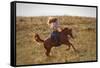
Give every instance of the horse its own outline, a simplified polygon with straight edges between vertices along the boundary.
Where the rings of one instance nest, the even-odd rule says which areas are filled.
[[[69,47],[65,50],[69,50],[71,46],[73,46],[71,47],[75,50],[73,51],[77,51],[75,47],[73,45],[69,40],[69,36],[74,39],[72,32],[72,29],[70,28],[66,28],[68,27],[64,28],[60,33],[59,31],[59,36],[60,42],[58,43],[63,44],[64,44],[68,46]],[[45,56],[50,56],[50,52],[52,47],[59,47],[55,45],[57,44],[53,42],[51,38],[52,37],[48,37],[48,38],[44,40],[40,38],[40,37],[36,32],[35,36],[35,40],[38,42],[43,43],[44,47],[46,50],[45,54],[47,55]],[[61,46],[61,45],[60,44],[60,46]]]

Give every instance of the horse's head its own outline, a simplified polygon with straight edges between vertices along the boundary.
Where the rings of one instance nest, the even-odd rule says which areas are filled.
[[[74,37],[72,33],[72,29],[66,28],[65,28],[61,31],[67,36],[68,35],[74,39]]]

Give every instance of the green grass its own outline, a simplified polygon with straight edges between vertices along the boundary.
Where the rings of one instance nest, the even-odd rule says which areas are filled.
[[[61,26],[61,27],[65,28],[63,27],[68,27],[73,29],[74,33],[73,34],[75,35],[75,39],[74,40],[70,40],[75,47],[76,47],[79,52],[79,53],[74,52],[74,50],[72,48],[68,51],[66,51],[67,46],[65,45],[59,46],[61,47],[56,47],[52,48],[50,55],[51,54],[50,58],[49,56],[48,58],[45,54],[45,50],[43,44],[44,43],[39,43],[34,40],[34,34],[37,33],[39,34],[42,39],[44,39],[50,36],[50,32],[49,28],[46,23],[48,18],[49,17],[44,16],[42,17],[17,17],[16,28],[16,59],[17,63],[16,63],[17,65],[34,64],[38,64],[53,63],[57,63],[72,62],[87,61],[91,61],[96,60],[96,19],[94,18],[83,17],[71,16],[58,16],[57,18],[59,19]]]

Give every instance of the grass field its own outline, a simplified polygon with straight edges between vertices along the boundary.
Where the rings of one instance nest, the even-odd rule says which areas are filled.
[[[96,60],[96,19],[94,18],[85,17],[71,16],[56,16],[59,20],[62,28],[67,27],[72,28],[73,30],[73,34],[75,37],[75,39],[72,39],[70,40],[72,43],[76,48],[79,52],[79,53],[74,52],[74,50],[72,48],[68,51],[66,51],[67,46],[63,45],[59,47],[56,47],[52,48],[50,55],[52,56],[48,57],[45,54],[45,50],[43,46],[43,43],[39,43],[34,40],[34,34],[37,33],[39,34],[42,39],[44,39],[48,37],[49,35],[50,37],[50,30],[46,23],[48,18],[47,16],[42,16],[40,17],[17,17],[16,24],[16,62],[17,60],[16,64],[19,65],[36,64],[54,63],[60,63],[71,62],[88,61],[92,61]]]

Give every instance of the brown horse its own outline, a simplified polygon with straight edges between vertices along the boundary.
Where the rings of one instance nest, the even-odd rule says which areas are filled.
[[[60,33],[60,44],[64,44],[67,45],[69,47],[66,50],[69,50],[71,45],[73,49],[76,51],[75,47],[72,45],[72,43],[69,42],[69,36],[73,38],[74,38],[72,33],[72,29],[69,29],[69,28],[64,28],[61,32],[59,32]],[[48,56],[49,56],[50,53],[50,51],[52,47],[56,47],[56,43],[54,43],[50,37],[45,40],[42,40],[38,34],[35,34],[35,39],[37,42],[43,42],[45,50],[46,49],[46,53],[45,54]],[[70,35],[68,36],[68,35]],[[57,47],[59,47],[57,46]]]

